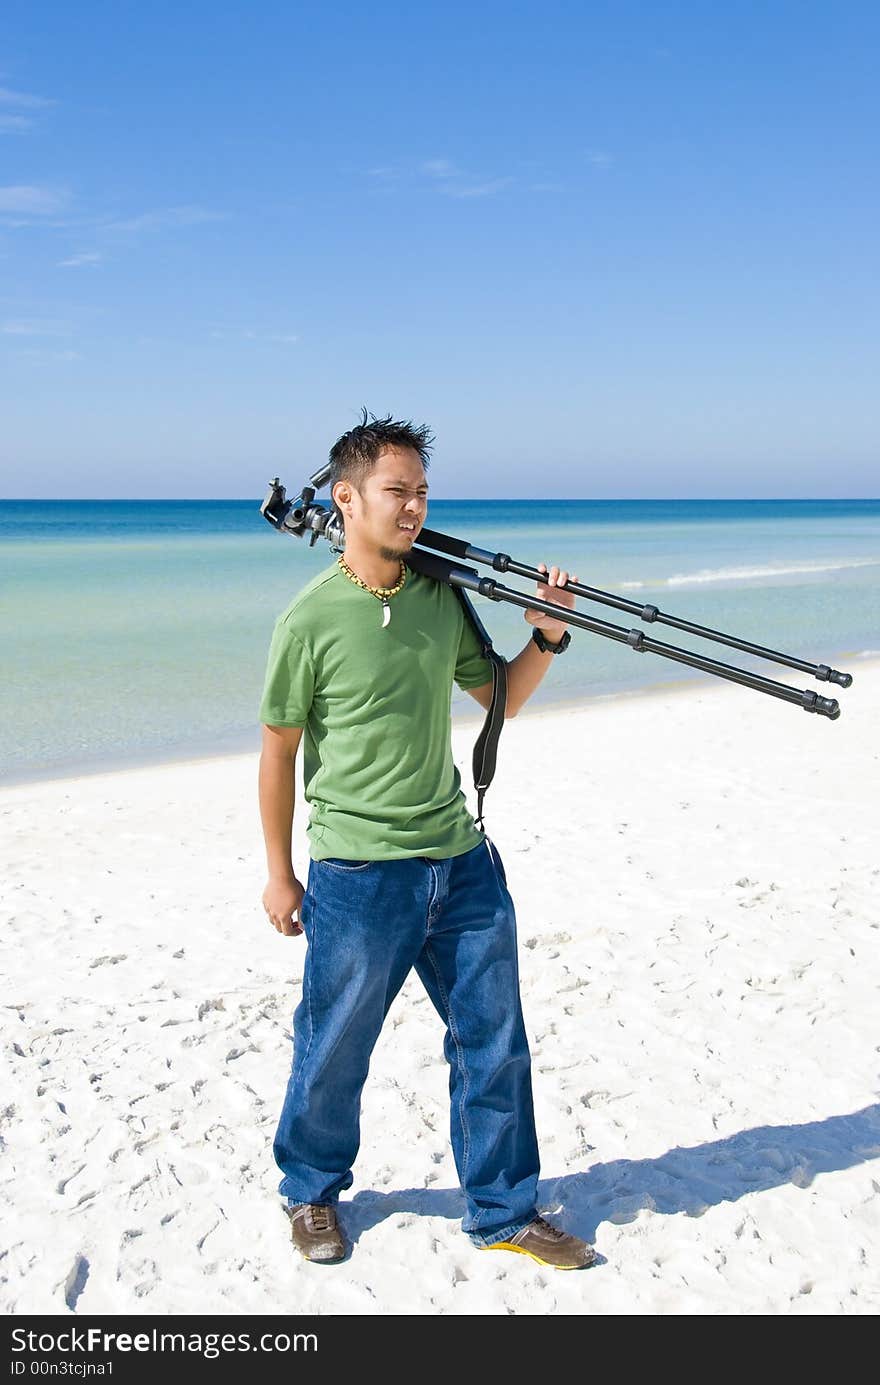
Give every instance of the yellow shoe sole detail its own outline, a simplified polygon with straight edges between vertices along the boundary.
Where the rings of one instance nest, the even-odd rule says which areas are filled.
[[[587,1267],[583,1265],[558,1265],[544,1259],[528,1250],[509,1242],[500,1242],[480,1247],[484,1250],[505,1250],[526,1255],[542,1266],[559,1270],[574,1270]]]

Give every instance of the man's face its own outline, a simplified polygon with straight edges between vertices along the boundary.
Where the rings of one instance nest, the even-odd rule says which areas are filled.
[[[360,492],[346,482],[337,482],[333,494],[345,517],[346,538],[368,545],[388,560],[401,558],[410,551],[414,541],[426,518],[428,486],[419,454],[411,448],[389,448],[381,453]]]

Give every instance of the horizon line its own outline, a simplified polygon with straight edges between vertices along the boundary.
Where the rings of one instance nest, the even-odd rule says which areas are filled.
[[[825,495],[815,496],[619,496],[559,496],[507,497],[486,496],[432,497],[428,503],[471,503],[475,502],[537,504],[565,501],[600,504],[607,503],[654,503],[658,501],[673,503],[741,502],[762,503],[802,503],[840,501],[854,501],[872,503],[880,502],[880,496]],[[262,503],[258,496],[215,497],[193,496],[41,496],[0,496],[0,503],[87,503],[94,502],[118,504],[133,503],[178,503],[182,504],[241,503]]]

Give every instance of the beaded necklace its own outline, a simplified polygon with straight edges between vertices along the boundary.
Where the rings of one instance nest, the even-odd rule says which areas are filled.
[[[400,559],[400,579],[395,586],[388,588],[370,586],[360,579],[348,566],[342,554],[339,554],[338,565],[346,576],[355,584],[382,600],[383,610],[382,629],[389,624],[391,617],[391,611],[389,603],[389,598],[395,595],[403,588],[406,578],[406,564]]]

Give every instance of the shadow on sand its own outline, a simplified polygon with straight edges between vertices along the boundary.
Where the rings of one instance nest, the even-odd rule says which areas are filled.
[[[788,1184],[807,1189],[819,1174],[839,1171],[880,1157],[880,1107],[879,1103],[853,1113],[799,1125],[757,1127],[711,1143],[673,1149],[654,1159],[616,1161],[595,1165],[583,1171],[539,1180],[539,1210],[558,1212],[563,1227],[593,1243],[598,1226],[604,1221],[622,1224],[633,1220],[643,1208],[665,1215],[681,1214],[698,1217],[717,1204]],[[465,1209],[461,1190],[428,1187],[383,1193],[368,1189],[341,1203],[346,1233],[352,1242],[379,1222],[393,1215],[413,1214],[461,1220]]]

